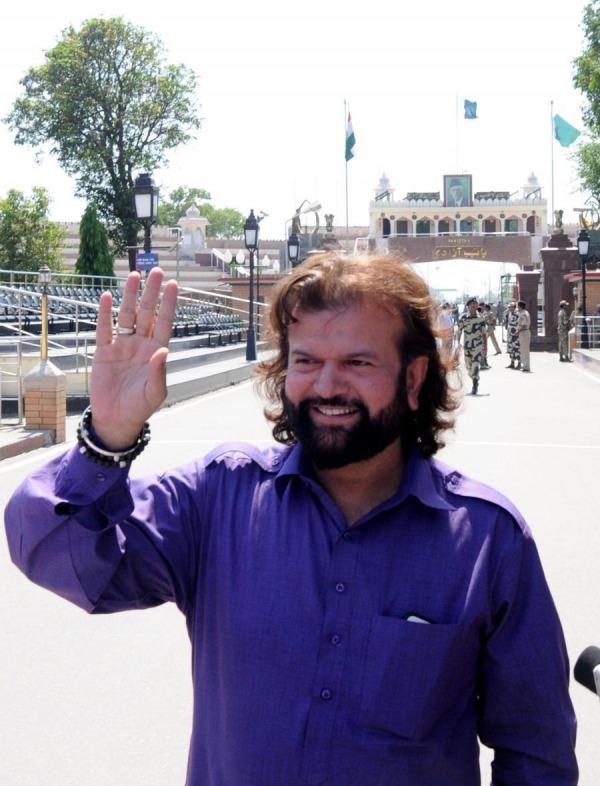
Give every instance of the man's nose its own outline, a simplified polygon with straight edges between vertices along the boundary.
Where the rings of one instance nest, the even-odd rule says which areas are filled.
[[[321,366],[313,385],[314,393],[323,398],[330,398],[345,391],[346,387],[343,371],[337,363],[325,361]]]

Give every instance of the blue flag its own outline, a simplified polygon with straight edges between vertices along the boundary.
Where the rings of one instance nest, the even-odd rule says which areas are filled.
[[[554,123],[554,138],[564,147],[569,147],[577,138],[581,132],[571,125],[565,120],[563,118],[556,114],[553,119]]]
[[[466,99],[464,101],[464,119],[477,119],[477,102],[470,101]]]

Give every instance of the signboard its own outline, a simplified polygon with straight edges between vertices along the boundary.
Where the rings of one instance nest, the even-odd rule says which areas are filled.
[[[154,267],[158,266],[159,262],[159,258],[157,253],[152,253],[147,252],[143,253],[139,253],[136,258],[136,271],[147,271]]]

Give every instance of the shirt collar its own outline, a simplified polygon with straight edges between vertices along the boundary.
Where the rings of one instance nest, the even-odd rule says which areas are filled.
[[[455,510],[455,506],[449,503],[445,497],[445,481],[444,474],[438,470],[435,462],[430,459],[424,459],[415,448],[410,455],[404,471],[399,491],[385,503],[385,507],[397,505],[405,501],[408,496],[412,496],[416,498],[424,505],[431,508],[443,510]],[[317,484],[311,462],[301,445],[297,443],[291,449],[287,455],[277,475],[278,478],[296,475]]]

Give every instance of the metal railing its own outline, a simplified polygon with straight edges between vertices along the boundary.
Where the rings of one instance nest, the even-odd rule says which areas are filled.
[[[576,340],[575,344],[577,348],[586,349],[596,349],[600,350],[600,315],[593,315],[585,317],[577,315],[574,320],[574,324]]]
[[[95,331],[101,291],[111,290],[113,297],[113,315],[116,320],[124,279],[110,277],[83,277],[70,274],[53,274],[52,284],[48,286],[48,346],[50,358],[69,372],[85,375],[81,382],[84,394],[89,394],[89,380],[95,343]],[[32,361],[40,356],[42,339],[42,292],[34,272],[0,271],[0,283],[3,278],[2,273],[9,273],[10,284],[0,284],[0,406],[6,389],[10,389],[12,395],[6,397],[17,401],[19,423],[22,418],[22,379]],[[199,337],[201,346],[215,346],[235,343],[245,339],[249,314],[249,303],[247,299],[234,297],[229,293],[180,287],[172,338]],[[257,327],[258,339],[262,337],[266,305],[262,303],[255,303],[255,323]],[[2,373],[8,378],[2,391]]]

